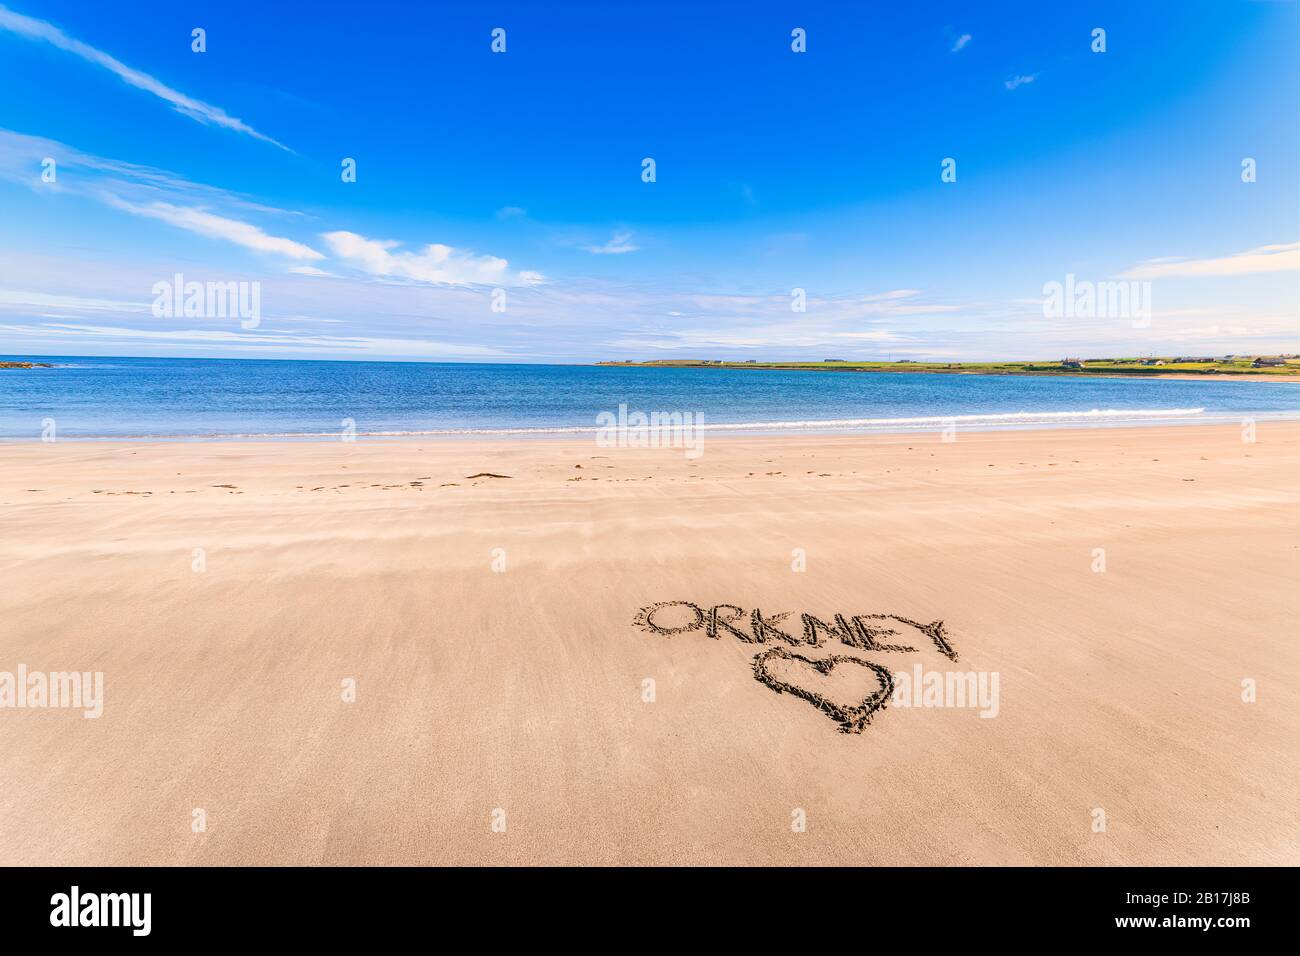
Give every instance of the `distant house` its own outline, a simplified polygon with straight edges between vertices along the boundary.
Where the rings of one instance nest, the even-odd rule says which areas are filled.
[[[758,360],[751,359],[749,360],[745,360],[747,365],[748,364],[756,364]]]
[[[1142,360],[1141,364],[1145,366],[1162,366],[1166,363],[1161,359],[1156,359],[1155,358]]]
[[[1258,368],[1265,367],[1280,367],[1286,364],[1284,359],[1279,357],[1257,357],[1252,364],[1252,367]]]
[[[904,359],[898,359],[895,364],[914,364],[914,360]]]
[[[1070,358],[1066,357],[1061,362],[1061,368],[1075,369],[1079,369],[1083,368],[1083,360],[1079,358]]]
[[[843,359],[837,358],[828,358],[821,360],[825,363],[841,363],[847,361]]]

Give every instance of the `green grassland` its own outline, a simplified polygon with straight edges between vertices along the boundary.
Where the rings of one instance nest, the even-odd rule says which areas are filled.
[[[685,359],[644,361],[604,361],[598,365],[631,367],[688,367],[760,370],[791,370],[885,372],[1033,375],[1201,375],[1291,377],[1300,376],[1300,357],[1286,357],[1283,365],[1255,367],[1256,358],[1281,358],[1277,356],[1235,356],[1208,360],[1179,361],[1176,357],[1157,358],[1165,364],[1151,365],[1151,358],[1115,358],[1085,359],[1077,366],[1067,365],[1060,361],[1022,362],[962,362],[956,363],[892,361],[744,362]]]

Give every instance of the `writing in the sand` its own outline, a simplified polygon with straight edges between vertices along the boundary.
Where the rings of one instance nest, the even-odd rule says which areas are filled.
[[[830,616],[829,621],[807,613],[801,613],[799,631],[784,623],[792,612],[765,614],[759,607],[747,612],[739,606],[728,604],[714,605],[706,609],[687,601],[666,601],[642,607],[635,617],[636,625],[654,634],[667,637],[701,629],[708,638],[719,639],[725,634],[747,643],[762,644],[772,641],[781,641],[791,645],[822,646],[824,638],[837,639],[845,645],[867,651],[909,653],[918,648],[892,642],[901,636],[893,624],[900,624],[914,629],[930,641],[941,654],[953,661],[959,658],[944,629],[943,620],[924,623],[898,615],[886,613],[854,614],[849,616],[839,613]]]
[[[838,723],[841,732],[859,734],[896,694],[896,674],[880,663],[849,655],[804,656],[784,646],[822,648],[830,639],[860,651],[879,653],[913,653],[919,649],[900,641],[930,642],[939,653],[953,662],[959,658],[941,620],[925,623],[892,613],[834,614],[820,617],[804,612],[798,617],[798,626],[786,623],[792,612],[766,613],[759,608],[746,609],[734,604],[716,604],[706,608],[690,601],[662,601],[639,609],[634,624],[652,634],[668,637],[697,631],[719,641],[725,635],[746,643],[773,646],[759,652],[752,660],[754,678],[779,693],[803,698]],[[864,669],[871,677],[875,690],[850,702],[834,699],[820,689],[823,680],[839,667]],[[915,632],[911,638],[899,630],[900,625]]]

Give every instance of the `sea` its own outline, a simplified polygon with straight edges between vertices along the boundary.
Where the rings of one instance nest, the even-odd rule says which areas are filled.
[[[398,438],[411,436],[576,435],[598,432],[601,416],[686,414],[697,429],[722,433],[899,432],[948,428],[987,429],[1243,422],[1300,418],[1300,383],[1249,380],[846,372],[612,366],[158,358],[48,357],[17,355],[0,360],[49,362],[53,368],[0,370],[0,440],[78,439],[203,440],[326,438],[346,434],[360,438]]]

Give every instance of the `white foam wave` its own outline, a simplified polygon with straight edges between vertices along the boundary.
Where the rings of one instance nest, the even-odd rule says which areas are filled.
[[[1169,409],[1104,409],[925,416],[918,417],[785,420],[721,423],[707,422],[691,425],[694,430],[722,432],[760,431],[777,432],[827,430],[918,429],[955,425],[976,426],[1018,426],[1060,424],[1101,424],[1181,419],[1204,414],[1205,408],[1173,408]],[[577,426],[356,431],[357,437],[414,437],[587,435],[607,430],[595,425]],[[325,432],[259,432],[188,434],[154,434],[119,436],[104,436],[128,439],[288,439],[339,438],[340,431]]]

